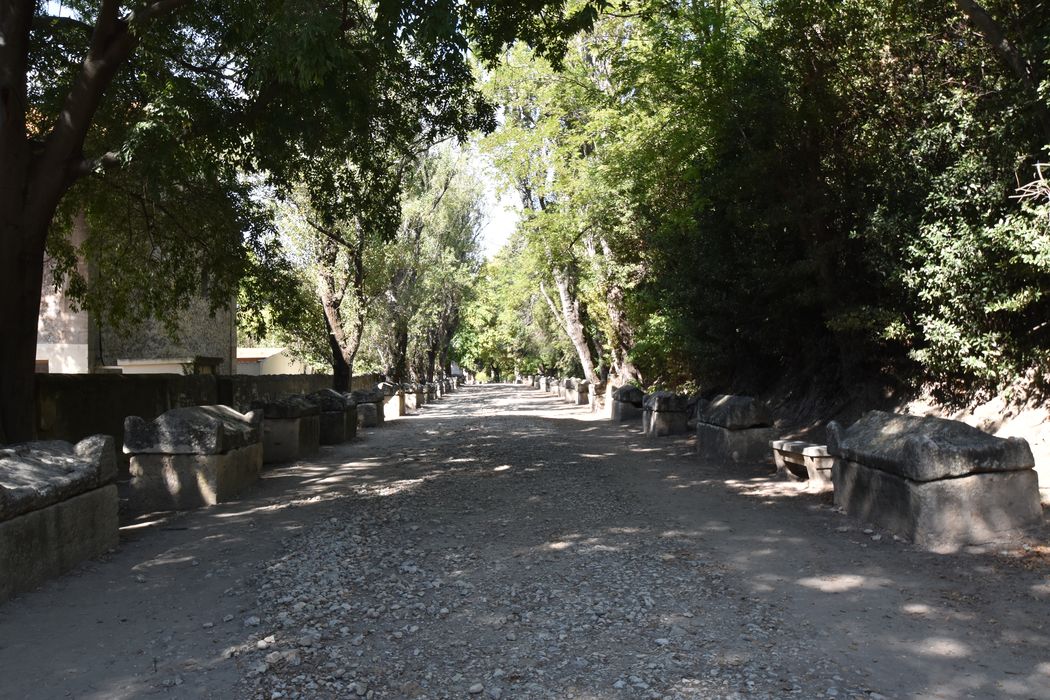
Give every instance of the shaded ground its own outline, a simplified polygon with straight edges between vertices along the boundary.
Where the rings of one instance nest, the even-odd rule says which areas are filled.
[[[0,697],[348,698],[634,698],[795,697],[1050,698],[1050,570],[1040,547],[1008,554],[942,556],[924,553],[836,513],[826,498],[768,480],[766,466],[734,467],[697,462],[689,439],[646,441],[634,426],[612,425],[529,388],[490,386],[469,388],[312,461],[273,471],[241,502],[125,529],[119,551],[0,608]]]

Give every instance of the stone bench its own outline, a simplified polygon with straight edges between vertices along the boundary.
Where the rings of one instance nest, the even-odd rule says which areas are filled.
[[[728,460],[736,463],[747,462],[762,462],[768,460],[769,443],[775,438],[771,417],[766,406],[752,397],[728,395],[720,395],[707,402],[698,404],[696,430],[698,455],[703,459]]]
[[[216,405],[171,409],[150,422],[134,415],[126,418],[124,432],[124,452],[130,456],[129,506],[137,512],[160,510],[184,510],[228,501],[257,480],[263,463],[263,413],[258,411],[242,414],[227,406]]]
[[[624,385],[612,392],[611,401],[611,420],[615,422],[627,422],[641,419],[643,412],[644,392],[639,388],[633,385]]]
[[[118,493],[114,481],[117,469],[114,440],[111,436],[95,435],[73,445],[63,441],[47,441],[0,446],[0,602],[33,588],[50,578],[63,574],[81,562],[99,556],[118,544]]]
[[[832,485],[831,473],[834,459],[829,453],[826,446],[802,441],[772,440],[770,444],[778,475],[794,480],[807,480],[812,485],[821,488]]]
[[[689,417],[687,411],[688,397],[668,391],[658,391],[644,397],[642,411],[642,425],[643,433],[650,437],[661,437],[688,433],[687,421]]]
[[[265,419],[263,425],[262,438],[264,462],[268,464],[292,461],[317,453],[320,445],[320,409],[303,395],[290,395],[275,401],[257,401],[252,404],[254,410],[262,413]]]
[[[927,548],[949,551],[965,545],[1008,541],[1043,523],[1033,454],[1027,442],[1019,438],[997,438],[959,421],[870,411],[847,430],[833,422],[828,426],[828,450],[835,460],[832,472],[835,503],[853,517],[879,525]]]
[[[306,396],[319,408],[319,441],[321,445],[334,445],[343,443],[355,438],[357,430],[357,405],[351,398],[331,389],[324,389]]]

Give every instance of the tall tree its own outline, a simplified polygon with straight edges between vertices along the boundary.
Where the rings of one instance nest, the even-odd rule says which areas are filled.
[[[463,58],[469,36],[483,57],[494,58],[505,42],[519,36],[556,53],[564,36],[591,23],[601,2],[588,3],[568,13],[562,0],[486,1],[460,5],[427,0],[315,3],[287,0],[148,0],[132,2],[74,0],[58,5],[31,0],[5,0],[0,6],[0,233],[0,324],[6,335],[0,351],[0,442],[30,438],[34,431],[33,390],[34,349],[44,256],[51,225],[61,201],[78,181],[120,166],[129,159],[129,146],[142,127],[162,123],[175,135],[213,132],[208,151],[217,158],[229,158],[248,169],[263,168],[279,183],[289,184],[319,149],[331,146],[333,134],[361,132],[371,113],[371,69],[402,43],[418,46],[437,63],[424,65],[442,79],[466,83],[472,78]]]

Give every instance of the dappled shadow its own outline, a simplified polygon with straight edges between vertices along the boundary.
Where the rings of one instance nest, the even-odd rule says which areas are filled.
[[[237,697],[234,687],[273,622],[245,626],[256,605],[253,583],[261,562],[296,555],[298,539],[322,523],[389,502],[418,504],[431,549],[466,547],[471,556],[447,575],[463,589],[480,588],[498,571],[522,582],[507,592],[507,608],[551,595],[526,586],[535,571],[556,571],[566,579],[557,599],[574,626],[591,628],[579,644],[624,634],[630,621],[593,608],[597,590],[626,609],[654,610],[660,624],[698,638],[701,619],[732,623],[741,609],[767,610],[769,623],[678,649],[714,669],[728,668],[803,638],[799,659],[815,666],[830,657],[856,674],[846,680],[890,697],[1048,697],[1050,647],[1048,570],[1029,558],[991,554],[944,557],[917,550],[835,512],[827,494],[807,493],[804,485],[773,480],[771,465],[722,465],[696,460],[692,437],[647,439],[638,426],[614,424],[534,389],[504,385],[469,387],[308,460],[268,470],[243,500],[188,514],[154,514],[122,529],[122,550],[0,610],[0,667],[16,696],[126,697],[162,690],[174,697]],[[505,615],[498,606],[474,619],[479,639],[497,650],[505,647]],[[593,581],[587,574],[590,562],[605,562],[623,574]],[[84,657],[84,635],[103,641]],[[620,693],[590,689],[588,697],[620,697]],[[383,525],[395,533],[407,525],[394,519]],[[666,689],[689,697],[688,684]],[[683,643],[669,636],[668,649]]]

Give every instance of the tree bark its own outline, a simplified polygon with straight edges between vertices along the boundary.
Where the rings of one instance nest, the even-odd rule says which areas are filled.
[[[595,370],[590,347],[581,315],[580,303],[573,293],[567,272],[555,268],[551,273],[558,291],[561,304],[561,314],[564,327],[580,359],[585,377],[590,383],[595,385],[599,384],[599,378]]]

